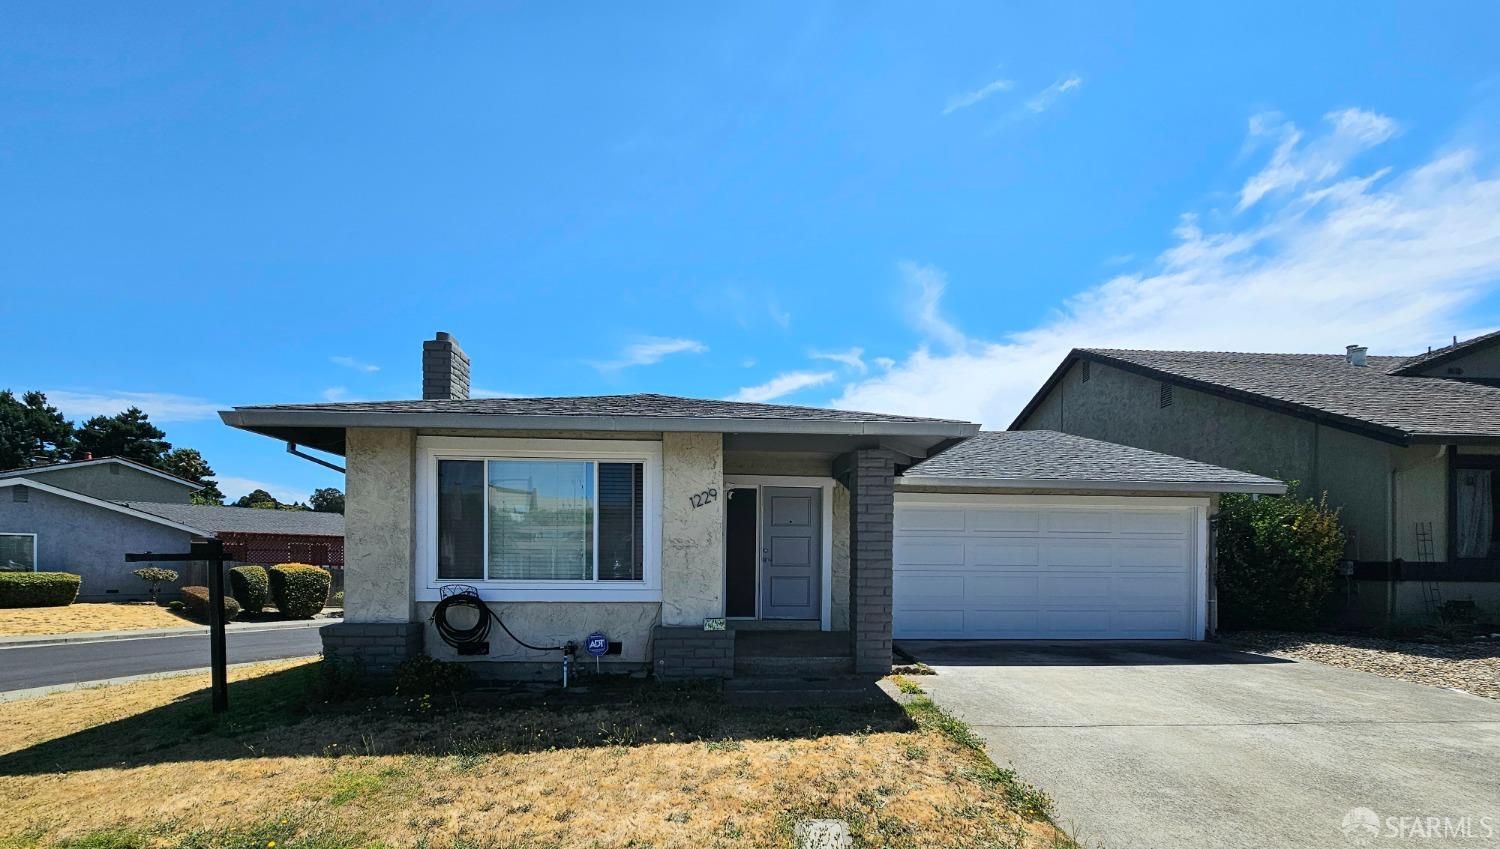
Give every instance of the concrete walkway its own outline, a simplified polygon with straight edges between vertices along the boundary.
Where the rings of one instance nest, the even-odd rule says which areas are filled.
[[[1201,643],[1152,643],[901,642],[899,646],[940,673],[919,679],[937,703],[966,720],[984,737],[993,759],[1054,796],[1058,821],[1085,845],[1114,849],[1316,849],[1351,846],[1473,846],[1500,849],[1500,701],[1320,665],[1267,658]]]

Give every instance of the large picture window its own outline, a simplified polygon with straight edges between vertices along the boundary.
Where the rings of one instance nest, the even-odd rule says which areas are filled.
[[[28,571],[36,571],[36,536],[32,534],[10,534],[0,533],[0,572]]]
[[[436,464],[436,537],[437,579],[532,582],[639,582],[644,580],[645,471],[643,462],[583,459],[519,458],[439,459]]]
[[[1500,502],[1500,469],[1459,467],[1454,469],[1455,483],[1454,499],[1456,544],[1457,557],[1461,559],[1500,559]]]

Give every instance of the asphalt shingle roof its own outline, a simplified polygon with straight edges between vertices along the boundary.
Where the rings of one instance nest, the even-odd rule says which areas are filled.
[[[1125,364],[1223,389],[1247,394],[1368,425],[1395,435],[1500,437],[1500,388],[1448,379],[1404,376],[1392,373],[1413,360],[1407,357],[1369,356],[1365,368],[1347,364],[1344,355],[1282,354],[1106,349],[1080,349],[1079,353],[1107,363]]]
[[[235,408],[239,410],[257,410],[371,413],[461,413],[509,416],[548,416],[737,419],[856,422],[949,422],[953,420],[762,403],[713,400],[645,393],[621,395],[506,398],[485,398],[462,400],[410,400],[260,405]]]
[[[148,513],[213,534],[226,532],[304,535],[322,535],[343,536],[345,527],[344,515],[336,513],[248,508],[239,507],[131,501],[120,503],[140,511]]]
[[[1002,480],[1007,481],[1070,481],[1087,482],[1215,484],[1261,486],[1278,484],[1273,479],[1165,454],[1050,430],[1028,430],[1020,431],[984,431],[930,459],[914,465],[903,474],[907,477]]]

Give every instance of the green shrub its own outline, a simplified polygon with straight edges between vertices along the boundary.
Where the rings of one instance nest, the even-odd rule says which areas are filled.
[[[181,600],[189,614],[203,621],[208,621],[211,608],[209,588],[198,586],[181,587],[180,593]],[[226,595],[224,599],[224,615],[226,621],[233,619],[240,611],[240,605],[232,596]]]
[[[344,606],[344,592],[342,590],[331,594],[329,604],[333,607],[342,609]]]
[[[231,592],[244,611],[259,614],[269,601],[269,579],[267,571],[264,567],[256,565],[233,567],[229,572]]]
[[[1298,496],[1294,482],[1285,496],[1224,495],[1220,504],[1217,539],[1217,580],[1221,627],[1228,629],[1305,629],[1318,624],[1327,597],[1333,588],[1345,541],[1336,510],[1328,507],[1325,499],[1318,501]]]
[[[178,612],[185,610],[185,604],[180,600],[173,600],[166,605],[167,609]]]
[[[61,606],[70,605],[78,596],[82,578],[77,574],[58,572],[0,572],[0,608],[15,608]]]
[[[153,603],[158,603],[160,585],[164,583],[174,583],[179,577],[177,572],[171,569],[159,567],[144,567],[132,571],[133,575],[139,578],[147,584],[150,598]]]
[[[323,608],[328,598],[331,585],[331,577],[328,571],[318,567],[305,564],[286,563],[273,566],[269,571],[270,595],[275,606],[285,616],[296,619],[307,619],[316,616]]]

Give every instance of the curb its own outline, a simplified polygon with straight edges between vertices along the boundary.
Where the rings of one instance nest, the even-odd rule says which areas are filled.
[[[0,692],[0,704],[23,701],[61,693],[148,681],[167,679],[195,674],[201,674],[210,671],[210,667],[198,667],[188,669],[164,671],[83,682],[65,683],[25,689]],[[263,660],[229,664],[226,668],[230,670],[244,667],[276,662],[283,660],[300,660],[305,658],[280,658],[272,660]]]
[[[14,648],[94,642],[165,638],[209,634],[209,627],[205,625],[174,628],[144,629],[117,631],[86,632],[28,637],[0,637],[0,650]],[[246,633],[319,627],[342,621],[342,619],[315,619],[292,621],[256,623],[246,623],[226,628],[226,634]]]

